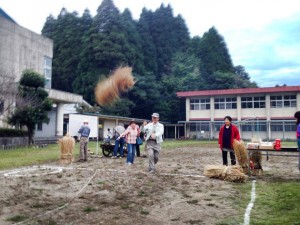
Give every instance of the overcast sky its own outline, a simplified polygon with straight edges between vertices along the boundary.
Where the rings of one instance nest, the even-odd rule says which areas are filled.
[[[191,36],[197,35],[202,36],[210,27],[214,26],[224,38],[235,66],[240,65],[244,66],[253,81],[257,82],[260,87],[264,87],[287,84],[288,85],[300,85],[300,0],[114,0],[115,5],[122,12],[126,7],[130,10],[134,19],[138,19],[143,7],[154,10],[160,7],[161,3],[170,4],[176,17],[180,13],[185,20]],[[88,8],[93,16],[103,0],[0,0],[0,7],[20,25],[28,29],[40,34],[47,17],[51,14],[56,18],[60,11],[64,7],[70,12],[77,11],[81,16],[85,8]]]

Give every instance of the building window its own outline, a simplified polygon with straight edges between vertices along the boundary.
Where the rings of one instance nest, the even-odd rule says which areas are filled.
[[[237,107],[237,98],[215,98],[215,109],[236,109]]]
[[[285,95],[283,96],[271,96],[270,99],[270,106],[271,108],[275,108],[292,107],[296,107],[296,95]]]
[[[209,131],[209,122],[204,122],[202,123],[191,123],[190,126],[190,131],[194,132]]]
[[[220,129],[224,124],[224,122],[222,121],[215,121],[213,125],[213,126],[214,131],[220,131]]]
[[[248,132],[254,132],[267,131],[267,125],[266,121],[251,121],[243,123],[242,123],[240,127],[241,127],[241,131]]]
[[[51,89],[52,72],[52,59],[46,56],[44,56],[44,74],[46,81],[45,87]]]
[[[208,98],[204,98],[206,99],[191,99],[190,102],[190,110],[209,110],[210,108],[210,99]]]
[[[244,108],[265,108],[266,104],[265,103],[265,96],[258,96],[256,97],[242,97],[241,100],[241,107]]]
[[[292,132],[296,131],[296,126],[294,121],[271,121],[270,127],[271,125],[271,131],[280,132],[286,131],[287,132]]]
[[[37,124],[37,129],[38,131],[42,131],[42,126],[43,128],[42,124],[43,125],[41,122]]]

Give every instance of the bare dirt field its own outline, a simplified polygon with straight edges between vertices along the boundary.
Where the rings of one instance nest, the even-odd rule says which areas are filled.
[[[16,224],[37,225],[93,225],[104,224],[108,225],[123,224],[145,225],[149,224],[162,225],[197,224],[209,225],[217,224],[225,218],[238,213],[233,207],[232,199],[240,196],[239,191],[235,188],[235,184],[220,180],[207,178],[203,175],[204,165],[210,165],[221,164],[221,154],[219,149],[202,146],[200,147],[179,148],[171,150],[162,150],[157,166],[158,172],[154,174],[146,173],[148,162],[146,158],[136,158],[135,164],[131,166],[125,165],[125,159],[95,158],[89,158],[89,162],[81,163],[73,163],[69,165],[61,165],[57,162],[50,164],[16,170],[0,171],[0,225]],[[267,162],[264,156],[263,161],[264,175],[256,179],[286,179],[289,173],[288,179],[300,180],[299,172],[297,166],[297,158],[279,157],[273,157]]]

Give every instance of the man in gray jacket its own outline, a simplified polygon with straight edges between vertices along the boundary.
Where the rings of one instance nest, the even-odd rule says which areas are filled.
[[[147,142],[147,146],[146,149],[148,153],[149,162],[149,166],[148,171],[151,173],[155,172],[155,164],[157,164],[160,150],[161,150],[161,143],[163,142],[163,138],[162,137],[164,133],[164,128],[163,124],[159,123],[159,114],[157,113],[153,113],[152,116],[152,122],[148,123],[145,127],[141,128],[144,130],[142,130],[145,134],[145,141]]]
[[[79,158],[78,162],[87,161],[88,153],[87,145],[89,140],[90,130],[89,126],[88,125],[88,120],[85,120],[83,124],[78,132],[79,133],[81,134],[80,141],[80,160]]]

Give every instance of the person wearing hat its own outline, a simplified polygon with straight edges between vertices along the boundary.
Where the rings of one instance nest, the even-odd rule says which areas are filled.
[[[120,138],[125,137],[126,137],[127,147],[127,151],[128,151],[127,155],[127,159],[126,161],[128,165],[130,165],[134,164],[134,160],[136,147],[136,140],[140,133],[139,127],[136,123],[135,120],[131,120],[129,125],[127,128],[117,139],[120,140]]]
[[[90,129],[88,125],[88,120],[84,120],[83,124],[79,130],[78,132],[81,136],[80,137],[80,160],[79,158],[78,162],[87,161],[88,151],[87,145],[89,140],[90,130]]]
[[[152,173],[155,172],[155,165],[157,164],[160,150],[161,150],[161,143],[163,142],[163,138],[162,137],[164,133],[164,128],[163,124],[159,123],[159,114],[157,113],[153,113],[152,116],[152,122],[151,122],[144,126],[142,131],[145,133],[145,140],[147,143],[146,151],[148,152],[149,164],[148,172]]]
[[[114,158],[118,158],[117,157],[118,150],[120,152],[120,156],[119,156],[120,158],[124,157],[123,147],[124,145],[124,141],[125,143],[124,137],[123,137],[119,139],[118,138],[125,130],[124,125],[121,123],[119,123],[119,125],[115,127],[114,131],[115,139],[115,143],[113,156],[110,158],[116,159]]]

